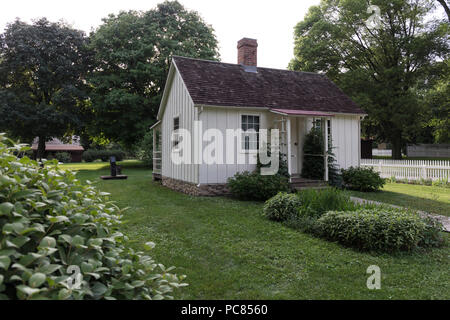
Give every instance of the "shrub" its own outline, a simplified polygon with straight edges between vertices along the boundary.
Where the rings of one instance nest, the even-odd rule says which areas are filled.
[[[135,153],[137,158],[143,162],[146,165],[152,168],[153,168],[153,130],[148,130],[145,134],[142,139],[135,147],[136,151]],[[158,135],[156,139],[159,139]]]
[[[443,225],[439,220],[431,216],[427,216],[422,219],[425,223],[426,227],[421,240],[418,246],[425,247],[438,247],[444,245],[444,239],[441,232],[443,229]]]
[[[281,191],[289,191],[289,179],[280,175],[260,175],[259,172],[251,172],[246,171],[244,172],[235,174],[234,177],[229,178],[227,184],[229,191],[236,197],[245,200],[266,200],[272,197]]]
[[[346,187],[353,190],[364,191],[364,192],[371,191],[376,191],[383,187],[385,183],[384,179],[380,177],[379,173],[374,171],[372,167],[368,168],[356,167],[349,167],[351,168],[341,170],[344,183]]]
[[[72,160],[71,155],[67,152],[57,152],[56,154],[55,152],[54,158],[58,160],[59,162],[66,163],[70,163]]]
[[[299,216],[305,216],[314,217],[317,219],[328,211],[345,211],[356,210],[357,206],[352,202],[348,194],[336,188],[327,188],[325,189],[307,189],[299,192],[299,196],[301,205],[299,209]]]
[[[296,194],[289,194],[285,192],[281,192],[266,201],[263,211],[266,217],[272,220],[277,221],[286,221],[289,217],[297,215],[298,209],[300,205],[300,200]]]
[[[172,268],[166,269],[149,257],[126,246],[127,237],[119,232],[122,210],[107,199],[108,195],[99,191],[89,184],[83,185],[72,172],[59,169],[56,161],[47,163],[42,169],[37,162],[25,157],[19,159],[12,153],[21,146],[8,147],[2,142],[6,139],[0,135],[0,230],[0,299],[156,299],[169,298],[173,288],[185,285],[181,281],[185,278],[171,273]],[[145,247],[149,249],[155,245],[149,242]]]
[[[104,162],[109,162],[111,156],[115,156],[116,157],[116,161],[121,161],[123,160],[125,156],[125,152],[121,150],[104,150],[90,149],[83,152],[82,159],[87,162],[92,162],[98,160],[100,160]]]
[[[410,250],[418,246],[427,237],[427,233],[434,227],[427,225],[423,219],[417,214],[403,210],[391,208],[379,208],[375,209],[362,209],[355,211],[332,211],[325,214],[318,220],[319,228],[322,236],[333,241],[337,241],[341,244],[365,250],[393,251],[400,250]]]

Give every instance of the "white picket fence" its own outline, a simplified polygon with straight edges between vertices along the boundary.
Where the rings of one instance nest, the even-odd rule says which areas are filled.
[[[397,179],[418,180],[422,179],[437,180],[445,180],[450,181],[450,161],[438,160],[398,160],[376,159],[361,159],[361,167],[373,167],[375,171],[380,172],[381,177],[386,178],[394,177]]]

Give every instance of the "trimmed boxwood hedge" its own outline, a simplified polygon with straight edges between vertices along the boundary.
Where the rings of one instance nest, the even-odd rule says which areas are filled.
[[[418,214],[404,210],[384,207],[369,209],[361,209],[354,211],[331,211],[326,213],[317,221],[322,237],[338,242],[344,245],[366,250],[389,251],[405,250],[408,251],[420,246],[436,246],[440,241],[429,241],[431,235],[435,236],[440,233],[441,227],[436,221],[430,222],[420,217]]]

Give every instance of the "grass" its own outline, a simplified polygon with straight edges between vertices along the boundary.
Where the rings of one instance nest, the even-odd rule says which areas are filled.
[[[350,193],[354,196],[366,199],[388,203],[411,208],[441,215],[450,216],[450,189],[441,187],[418,185],[414,185],[398,183],[387,183],[380,192],[372,192],[368,193],[353,191]]]
[[[158,245],[150,252],[153,258],[167,266],[176,265],[178,273],[187,275],[188,287],[182,289],[175,294],[176,299],[450,299],[450,270],[449,259],[450,251],[448,247],[426,251],[395,255],[358,252],[299,232],[264,218],[261,213],[263,203],[243,202],[221,197],[212,198],[192,197],[170,190],[151,180],[151,170],[129,167],[123,171],[130,178],[119,181],[103,181],[98,177],[107,173],[108,168],[94,169],[99,164],[85,164],[79,167],[79,179],[95,181],[100,189],[111,193],[111,197],[122,207],[131,207],[124,215],[123,230],[129,237],[134,248],[143,250],[142,244],[152,240]],[[365,272],[370,265],[379,265],[382,273],[381,290],[368,290],[365,284],[369,275]]]

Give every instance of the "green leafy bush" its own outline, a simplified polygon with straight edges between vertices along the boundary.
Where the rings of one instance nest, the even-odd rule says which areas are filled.
[[[244,172],[235,174],[234,177],[229,178],[227,184],[229,191],[230,189],[231,194],[240,199],[247,200],[266,200],[272,197],[282,191],[289,192],[289,180],[287,177],[279,175],[260,175],[259,172],[251,172],[246,171]]]
[[[356,210],[357,206],[350,198],[348,194],[336,188],[328,188],[324,189],[306,189],[299,192],[299,196],[301,205],[299,209],[299,216],[305,216],[314,217],[317,219],[327,212],[330,211],[345,211]]]
[[[116,157],[116,161],[122,161],[125,157],[125,152],[121,150],[104,150],[90,149],[83,152],[82,159],[87,162],[92,162],[98,160],[100,160],[104,162],[109,162],[111,156],[115,156]]]
[[[70,163],[72,159],[70,154],[67,152],[57,152],[56,154],[55,152],[54,158],[58,160],[59,162],[66,163]]]
[[[428,233],[432,230],[438,234],[439,232],[436,226],[432,226],[428,224],[417,214],[403,210],[384,207],[373,209],[361,209],[354,211],[330,211],[323,215],[318,221],[318,225],[322,236],[330,240],[337,241],[342,244],[364,250],[390,251],[405,250],[411,250],[415,248],[425,241],[428,237]]]
[[[153,130],[148,130],[145,134],[142,139],[135,147],[136,151],[135,152],[137,158],[143,162],[143,163],[151,168],[153,168]],[[159,139],[158,135],[156,139]]]
[[[0,234],[0,299],[158,299],[169,298],[173,288],[184,286],[184,276],[178,276],[170,272],[173,268],[166,268],[141,252],[136,252],[126,245],[127,237],[119,232],[122,210],[108,200],[108,194],[102,193],[89,184],[83,185],[72,172],[59,169],[56,161],[47,162],[42,169],[38,163],[26,157],[19,159],[12,153],[21,146],[7,147],[5,138],[0,135]],[[147,242],[146,249],[150,250],[155,244]]]
[[[300,207],[300,200],[296,194],[289,194],[285,192],[281,192],[266,201],[263,211],[266,217],[272,220],[277,221],[286,221],[289,217],[297,215],[298,208]]]
[[[344,183],[347,188],[354,190],[362,191],[366,192],[371,191],[376,191],[382,188],[385,183],[385,179],[381,178],[379,173],[374,171],[372,167],[368,168],[356,167],[349,167],[351,168],[341,170]]]

